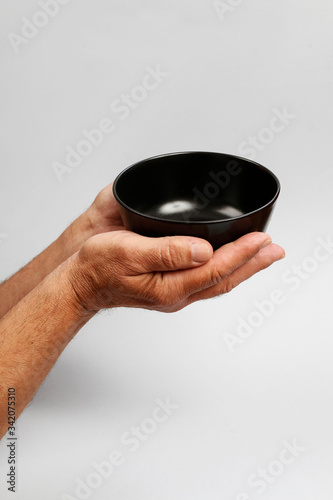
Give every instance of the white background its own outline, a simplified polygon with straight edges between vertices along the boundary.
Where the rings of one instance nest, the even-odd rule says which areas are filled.
[[[84,481],[94,470],[91,462],[103,462],[114,449],[122,452],[125,462],[88,497],[94,500],[114,499],[123,500],[234,500],[243,492],[243,499],[295,500],[332,499],[333,482],[333,380],[332,287],[333,254],[302,280],[297,291],[282,277],[314,254],[318,238],[333,236],[332,217],[333,166],[332,161],[333,8],[330,0],[264,0],[224,1],[225,5],[240,4],[219,16],[210,0],[94,0],[72,0],[15,54],[7,33],[21,34],[23,16],[31,20],[40,7],[35,0],[1,2],[1,84],[0,279],[5,279],[47,246],[123,168],[142,158],[170,151],[203,150],[239,153],[239,145],[268,126],[276,107],[295,116],[287,126],[256,153],[256,160],[273,170],[282,182],[282,192],[268,232],[286,249],[288,258],[239,287],[229,295],[201,303],[173,315],[125,309],[99,314],[70,344],[18,422],[18,489],[17,500],[73,499],[78,478]],[[114,120],[116,130],[71,173],[58,180],[51,165],[55,161],[64,162],[66,146],[74,147],[82,138],[82,130],[94,128],[104,116]],[[245,319],[257,309],[253,302],[266,300],[274,289],[281,288],[286,300],[231,354],[223,336],[228,332],[236,335],[239,318]],[[180,407],[133,453],[120,442],[122,434],[152,415],[157,399],[167,399]],[[141,83],[149,68],[158,66],[169,74],[124,121],[110,110],[111,102]],[[250,475],[277,460],[286,440],[304,448],[294,463],[287,465],[261,495],[247,483]],[[6,491],[7,452],[4,440],[0,447],[0,496],[5,499],[15,496]]]

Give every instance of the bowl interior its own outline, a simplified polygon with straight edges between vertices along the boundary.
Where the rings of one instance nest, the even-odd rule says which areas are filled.
[[[224,220],[238,217],[260,209],[274,200],[279,191],[279,183],[276,177],[267,169],[257,164],[245,159],[217,153],[192,152],[194,153],[177,153],[153,158],[137,163],[120,174],[115,183],[115,193],[118,200],[129,209],[143,215],[154,218],[172,221],[192,221],[202,222]]]

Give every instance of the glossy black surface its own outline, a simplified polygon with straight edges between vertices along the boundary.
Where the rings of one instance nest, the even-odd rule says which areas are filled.
[[[143,235],[156,237],[170,235],[190,235],[204,238],[212,244],[215,249],[251,231],[264,231],[280,191],[280,184],[276,176],[263,166],[246,159],[227,154],[203,152],[184,152],[154,157],[137,163],[126,169],[116,178],[113,188],[126,228]]]

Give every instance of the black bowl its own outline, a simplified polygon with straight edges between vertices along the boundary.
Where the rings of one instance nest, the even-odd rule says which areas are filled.
[[[150,237],[181,235],[189,235],[203,238],[210,242],[215,249],[252,231],[265,231],[274,206],[280,191],[280,183],[276,176],[266,168],[253,161],[232,155],[208,152],[183,152],[158,156],[141,161],[127,168],[117,176],[113,186],[114,195],[120,206],[120,210],[126,229]]]

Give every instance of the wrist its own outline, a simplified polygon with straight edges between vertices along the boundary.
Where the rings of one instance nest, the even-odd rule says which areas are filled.
[[[98,311],[91,310],[86,307],[86,297],[87,287],[84,286],[84,278],[82,270],[78,263],[78,253],[73,255],[57,268],[56,273],[54,286],[64,291],[64,298],[66,302],[66,307],[68,307],[77,318],[79,321],[88,322]]]
[[[116,288],[124,288],[121,284],[121,276],[119,276],[117,270],[112,272],[114,268],[111,260],[107,265],[107,256],[103,257],[103,248],[99,241],[108,235],[97,236],[90,238],[86,244],[75,254],[67,261],[67,273],[68,279],[73,289],[76,299],[76,305],[88,315],[93,315],[103,309],[110,309],[114,307],[119,307],[121,302],[116,300]]]
[[[80,215],[77,219],[75,219],[59,237],[55,243],[58,247],[57,251],[60,261],[59,263],[63,262],[66,260],[79,250],[86,241],[96,233],[90,216],[87,210]]]

